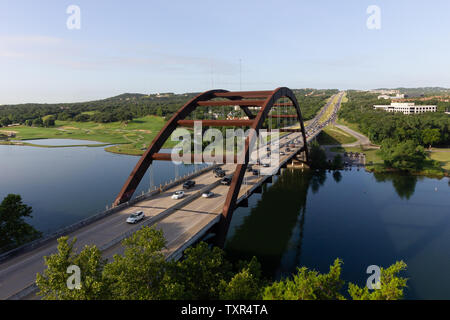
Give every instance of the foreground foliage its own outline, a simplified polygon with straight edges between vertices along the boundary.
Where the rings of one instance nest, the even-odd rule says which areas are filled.
[[[27,243],[42,236],[42,234],[24,220],[27,218],[31,218],[32,208],[23,203],[20,195],[10,194],[4,198],[0,205],[0,253],[9,250]]]
[[[75,240],[70,241],[66,236],[58,239],[58,253],[45,258],[47,268],[42,275],[38,273],[36,283],[40,290],[38,294],[45,299],[54,300],[129,299],[137,300],[146,299],[158,300],[189,299],[206,299],[249,300],[266,299],[289,300],[324,299],[345,299],[343,291],[345,281],[340,278],[342,261],[337,259],[331,267],[329,273],[324,274],[302,267],[293,277],[272,283],[261,278],[261,266],[255,258],[250,261],[241,261],[235,266],[225,259],[225,252],[218,247],[211,248],[203,242],[194,247],[186,249],[184,259],[177,261],[166,261],[161,251],[166,246],[162,232],[149,227],[145,227],[123,242],[125,249],[123,256],[115,255],[113,261],[108,263],[102,258],[99,250],[94,246],[85,246],[80,253],[76,253],[74,248]],[[398,273],[407,267],[402,261],[382,271],[380,290],[371,291],[350,283],[348,293],[352,299],[401,299],[406,285],[406,279],[399,277]],[[81,271],[81,284],[79,289],[69,289],[67,285],[68,274],[66,269],[72,265],[77,265]]]

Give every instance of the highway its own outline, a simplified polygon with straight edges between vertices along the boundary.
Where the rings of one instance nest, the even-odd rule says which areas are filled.
[[[185,191],[186,195],[181,199],[175,200],[171,198],[175,191],[181,190],[181,185],[169,189],[146,200],[141,201],[118,212],[105,217],[68,234],[69,238],[77,238],[76,248],[81,248],[87,245],[95,245],[103,250],[104,257],[110,258],[115,254],[120,254],[124,250],[119,241],[145,225],[153,225],[163,230],[167,243],[167,247],[164,251],[169,258],[177,258],[185,248],[198,239],[214,224],[219,220],[229,187],[218,183],[220,179],[215,177],[211,170],[195,178],[195,187]],[[57,252],[57,242],[55,240],[31,251],[13,257],[0,264],[0,299],[17,298],[33,298],[33,285],[36,278],[36,273],[42,273],[45,267],[43,258]],[[246,172],[239,196],[245,195],[250,189],[264,180],[266,176],[256,176],[251,172]],[[145,220],[135,225],[126,224],[125,220],[131,213],[137,211],[143,211],[145,215]],[[301,133],[289,133],[280,138],[280,146],[301,137]],[[280,156],[280,162],[291,157],[294,152],[301,148],[302,144],[298,143],[295,149],[288,152],[285,147],[279,149],[286,154]],[[225,164],[221,166],[229,176],[234,173],[236,164]],[[310,135],[317,134],[317,121],[313,121],[314,126],[307,128]],[[201,193],[206,190],[211,190],[215,195],[211,198],[202,198]],[[329,103],[316,118],[322,115]],[[252,165],[257,169],[262,169],[262,166]],[[329,101],[333,101],[334,97]]]

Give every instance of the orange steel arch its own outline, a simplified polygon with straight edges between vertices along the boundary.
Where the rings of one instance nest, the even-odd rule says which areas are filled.
[[[126,181],[115,201],[114,206],[129,201],[153,160],[171,160],[170,154],[158,153],[163,145],[178,126],[194,126],[194,120],[185,119],[198,107],[234,106],[238,104],[250,120],[195,120],[201,121],[203,126],[214,126],[249,127],[254,129],[253,134],[258,134],[265,120],[269,115],[270,110],[274,107],[276,101],[282,98],[288,98],[291,102],[290,106],[295,107],[297,115],[289,116],[297,118],[300,123],[300,129],[288,129],[289,132],[302,132],[304,147],[300,150],[305,152],[306,160],[309,161],[305,128],[300,108],[293,92],[289,88],[283,87],[270,91],[246,91],[232,92],[224,90],[212,90],[204,92],[193,98],[177,111],[153,140],[149,147],[140,159]],[[249,143],[253,136],[248,136],[245,142],[245,163],[237,164],[222,212],[217,237],[219,245],[224,243],[229,224],[231,220],[247,165],[249,161]],[[254,115],[248,107],[261,107],[258,113]],[[212,100],[216,98],[226,99],[228,100]]]

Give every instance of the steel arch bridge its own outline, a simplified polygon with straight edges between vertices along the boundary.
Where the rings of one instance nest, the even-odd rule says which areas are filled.
[[[281,87],[271,91],[242,91],[232,92],[225,90],[212,90],[201,93],[192,99],[179,109],[165,125],[153,140],[132,171],[114,202],[115,206],[130,200],[146,172],[154,160],[162,160],[171,161],[171,153],[159,153],[160,149],[178,127],[194,127],[194,121],[200,121],[204,127],[212,126],[247,127],[254,129],[251,133],[258,134],[267,118],[290,118],[297,119],[300,124],[300,129],[280,129],[280,132],[301,132],[303,139],[303,148],[299,151],[305,153],[306,162],[309,162],[306,134],[302,114],[297,100],[291,89],[285,87]],[[218,243],[223,245],[232,216],[250,157],[250,141],[254,138],[250,134],[245,141],[245,162],[236,166],[223,208],[217,235]],[[198,107],[221,107],[223,106],[239,106],[249,119],[247,120],[186,120]],[[289,106],[295,108],[296,114],[290,115],[282,115],[268,114],[272,109],[279,106]],[[291,103],[277,104],[279,99],[288,99]],[[249,107],[259,107],[259,111],[255,115]],[[221,100],[213,100],[217,98]]]

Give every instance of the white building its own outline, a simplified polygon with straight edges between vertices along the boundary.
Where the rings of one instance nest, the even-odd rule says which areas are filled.
[[[387,100],[390,99],[401,99],[405,98],[405,95],[403,94],[397,94],[396,96],[384,95],[382,95],[378,96],[378,100],[383,99]]]
[[[436,112],[437,110],[437,106],[435,105],[417,105],[416,107],[415,103],[392,103],[389,105],[374,105],[374,109],[382,110],[390,112],[401,112],[404,114],[417,114],[427,112]]]

